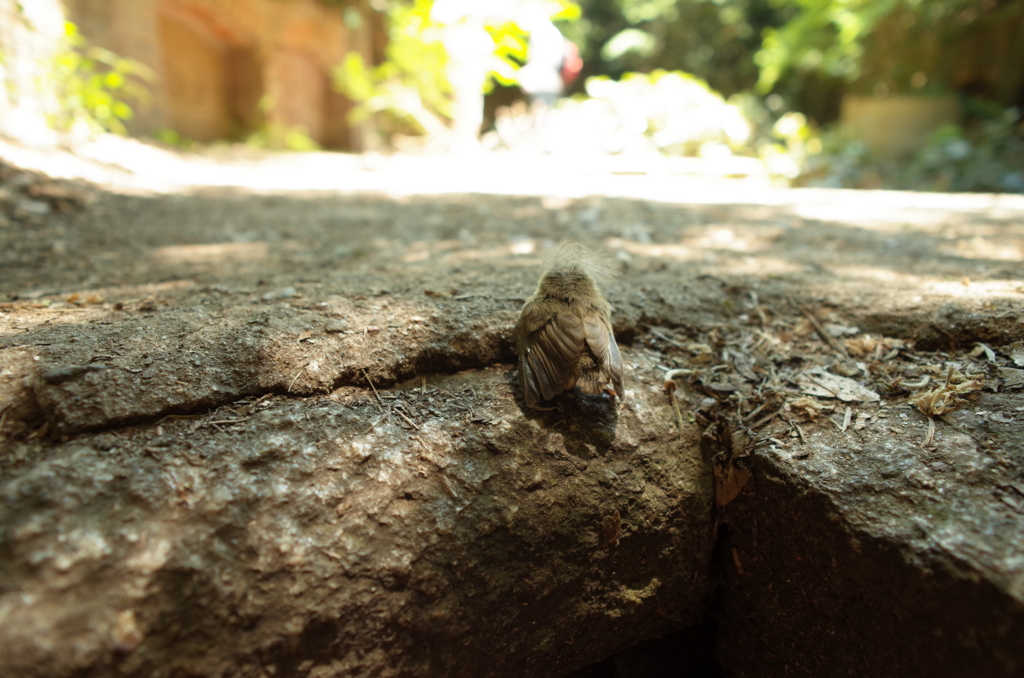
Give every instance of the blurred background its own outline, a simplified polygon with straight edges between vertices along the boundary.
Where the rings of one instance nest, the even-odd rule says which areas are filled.
[[[1023,193],[1024,189],[1024,0],[63,0],[0,0],[0,134],[23,145],[74,145],[114,133],[183,152],[275,151],[553,158],[623,174],[655,172],[753,178],[771,185]]]

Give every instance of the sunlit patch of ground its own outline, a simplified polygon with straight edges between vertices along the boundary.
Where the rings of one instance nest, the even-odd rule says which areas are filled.
[[[1020,295],[1024,280],[1024,196],[785,188],[773,186],[764,173],[726,179],[715,165],[694,158],[682,163],[665,163],[631,157],[606,156],[601,159],[519,153],[356,155],[333,153],[272,153],[244,147],[211,148],[201,153],[189,153],[108,135],[75,150],[31,148],[0,140],[0,157],[18,167],[39,170],[53,177],[88,180],[116,194],[158,198],[125,198],[88,208],[98,221],[85,230],[43,220],[44,229],[9,232],[11,248],[5,260],[22,281],[5,291],[22,299],[94,289],[118,281],[124,284],[197,277],[210,281],[245,275],[268,279],[295,274],[319,281],[331,272],[392,263],[427,271],[466,265],[523,269],[540,266],[542,250],[564,238],[578,239],[604,248],[628,273],[670,271],[674,275],[781,280],[810,295],[827,285],[859,285],[882,293],[955,299]],[[108,241],[114,231],[130,234],[124,248]],[[34,282],[45,268],[54,279]]]

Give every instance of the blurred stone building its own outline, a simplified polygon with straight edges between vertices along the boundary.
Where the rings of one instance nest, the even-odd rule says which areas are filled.
[[[342,7],[315,0],[65,0],[67,16],[92,43],[144,63],[156,73],[151,103],[139,107],[129,129],[135,134],[148,134],[168,128],[189,139],[205,142],[242,137],[268,123],[280,129],[303,128],[311,138],[325,148],[360,149],[359,129],[351,130],[347,117],[352,103],[331,87],[331,71],[351,50],[361,53],[367,63],[379,62],[384,34],[379,13],[354,1]]]

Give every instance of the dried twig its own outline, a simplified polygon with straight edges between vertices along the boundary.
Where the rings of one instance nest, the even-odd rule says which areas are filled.
[[[421,429],[416,423],[403,413],[400,409],[396,408],[392,408],[392,411],[396,413],[408,423],[412,426],[417,430]]]
[[[679,348],[686,348],[685,345],[673,338],[666,329],[656,326],[652,326],[649,331],[656,336],[669,344]]]
[[[365,432],[364,430],[364,435],[370,433],[374,429],[384,420],[387,415],[384,413],[374,422],[370,426]]]
[[[933,418],[929,416],[928,421],[928,428],[925,440],[920,447],[925,448],[931,447],[933,443],[936,430],[935,422]]]
[[[372,389],[378,401],[381,412],[385,412],[386,408],[381,397],[379,393],[375,387],[372,381],[369,377],[365,369],[361,368],[361,370],[366,378]]]
[[[287,389],[287,392],[291,392],[292,388],[305,369],[307,365],[303,365],[295,376],[290,383]]]
[[[749,427],[751,430],[755,430],[771,422],[778,415],[780,410],[777,410],[750,425]]]
[[[843,356],[847,356],[846,348],[828,333],[820,321],[813,312],[790,299],[790,303],[801,312],[814,327],[817,332],[828,345]]]
[[[753,418],[768,406],[769,402],[766,401],[742,418],[745,422]]]

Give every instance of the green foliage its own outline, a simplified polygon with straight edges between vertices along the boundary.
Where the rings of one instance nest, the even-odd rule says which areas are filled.
[[[391,1],[388,5],[389,39],[384,63],[376,67],[366,64],[359,52],[350,52],[333,73],[334,86],[352,100],[359,103],[350,116],[350,122],[359,123],[372,115],[388,112],[401,120],[406,128],[413,131],[433,131],[440,122],[439,117],[449,117],[451,110],[451,87],[446,76],[447,54],[439,39],[438,26],[431,19],[432,0],[414,0],[410,2]]]
[[[968,192],[1003,192],[1024,193],[1024,123],[1020,122],[1020,111],[1014,107],[966,126],[950,124],[936,130],[927,146],[909,161],[901,162],[874,157],[864,144],[836,129],[823,135],[824,150],[806,163],[798,183],[813,186]]]
[[[484,91],[489,93],[493,89],[495,82],[505,86],[513,85],[517,83],[515,72],[526,59],[528,46],[528,34],[514,22],[508,21],[499,25],[487,26],[486,29],[495,46],[494,55],[497,59],[500,67],[492,69],[484,86]]]
[[[309,136],[307,129],[303,126],[287,126],[280,123],[267,122],[260,129],[246,138],[244,144],[256,148],[305,152],[321,150],[319,144]]]
[[[559,8],[549,17],[555,22],[565,22],[569,23],[579,21],[582,16],[582,8],[578,0],[555,0],[555,5]]]
[[[175,130],[168,128],[164,128],[157,130],[154,134],[154,138],[164,144],[183,150],[193,150],[197,145],[197,143],[187,138],[182,136]]]
[[[729,95],[751,88],[759,75],[752,56],[760,48],[760,34],[764,28],[778,25],[778,11],[766,0],[581,0],[583,18],[575,24],[563,28],[564,33],[580,47],[588,74],[602,74],[617,78],[627,71],[650,71],[658,68],[684,71],[708,81],[714,89]]]
[[[383,63],[378,66],[367,65],[360,54],[351,51],[333,72],[334,87],[359,104],[351,114],[350,121],[356,124],[373,116],[378,127],[386,131],[414,134],[429,133],[443,136],[446,122],[452,116],[452,88],[447,75],[449,60],[442,38],[445,26],[432,18],[433,0],[387,0],[385,10],[388,19],[389,39]],[[516,85],[516,71],[527,56],[528,34],[511,19],[510,15],[503,18],[491,17],[483,25],[493,44],[490,73],[482,85],[484,92],[490,92],[496,84]],[[562,21],[575,21],[580,15],[580,6],[572,0],[557,0],[557,11],[552,18]]]
[[[648,58],[654,55],[658,47],[658,40],[648,32],[634,28],[628,28],[618,33],[604,44],[600,53],[603,61],[613,61],[632,53],[641,58]]]
[[[309,136],[305,126],[289,126],[273,122],[266,122],[259,129],[243,139],[242,143],[252,148],[279,151],[305,152],[322,150],[318,143]],[[183,151],[197,151],[201,149],[228,145],[230,142],[222,140],[209,144],[204,144],[182,136],[174,130],[165,128],[155,132],[154,138],[167,145]]]
[[[132,118],[134,112],[129,102],[146,102],[149,94],[146,84],[153,79],[152,72],[144,65],[134,60],[121,57],[111,51],[89,45],[73,23],[66,21],[64,38],[46,77],[49,88],[55,95],[57,106],[48,121],[55,130],[67,132],[77,125],[83,125],[91,132],[108,131],[120,134],[126,134],[124,122]]]
[[[773,6],[785,20],[782,26],[765,28],[762,45],[755,58],[760,70],[757,88],[760,93],[770,92],[787,72],[799,74],[815,73],[851,82],[864,75],[862,66],[868,39],[883,20],[900,12],[919,34],[932,30],[959,11],[980,3],[976,0],[772,0]]]
[[[966,129],[958,125],[949,125],[937,130],[928,146],[901,173],[897,184],[910,188],[927,188],[931,190],[985,192],[1007,192],[1024,193],[1024,126],[1019,123],[1020,113],[1017,108],[1006,109],[1003,114]]]

